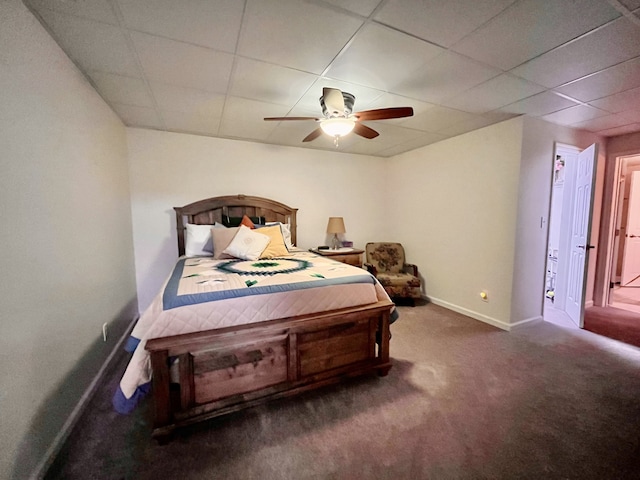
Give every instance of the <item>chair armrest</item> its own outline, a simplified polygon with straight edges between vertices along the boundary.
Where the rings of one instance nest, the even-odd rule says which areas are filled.
[[[375,277],[377,276],[377,271],[376,267],[371,264],[367,263],[364,263],[363,265],[367,270],[370,273]]]
[[[418,269],[416,265],[414,264],[409,264],[405,263],[403,267],[403,270],[407,273],[409,273],[416,277],[418,277]]]

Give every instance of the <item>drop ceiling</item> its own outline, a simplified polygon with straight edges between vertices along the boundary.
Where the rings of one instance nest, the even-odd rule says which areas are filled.
[[[312,121],[265,122],[262,117],[321,116],[319,98],[325,85],[352,93],[356,98],[354,111],[411,105],[414,117],[365,123],[381,134],[371,141],[351,134],[340,141],[337,151],[388,157],[523,114],[611,137],[640,130],[640,0],[179,0],[23,0],[117,115],[129,126],[298,147],[336,150],[332,140],[324,135],[312,142],[302,144],[302,139],[318,126]]]

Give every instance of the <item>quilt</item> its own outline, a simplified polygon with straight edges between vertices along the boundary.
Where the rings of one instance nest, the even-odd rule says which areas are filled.
[[[390,299],[384,289],[372,275],[362,269],[307,252],[296,252],[286,257],[251,261],[233,259],[215,260],[211,257],[191,257],[179,259],[161,291],[135,325],[126,347],[133,355],[113,397],[114,408],[121,413],[130,413],[151,388],[151,368],[149,355],[144,348],[147,339],[214,329],[368,304]],[[391,321],[398,317],[394,308]]]

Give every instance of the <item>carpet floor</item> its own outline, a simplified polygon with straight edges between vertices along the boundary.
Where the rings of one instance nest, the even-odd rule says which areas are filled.
[[[93,398],[48,473],[48,479],[384,479],[640,479],[640,349],[581,330],[569,330],[543,322],[508,333],[433,304],[399,308],[401,317],[392,327],[391,353],[394,365],[387,377],[366,377],[236,413],[180,430],[169,445],[159,446],[150,438],[149,401],[128,417],[113,413],[109,400],[128,359],[122,355]]]
[[[585,309],[584,324],[584,328],[589,331],[617,340],[639,347],[640,347],[640,314],[637,313],[608,306],[606,307],[590,307]]]

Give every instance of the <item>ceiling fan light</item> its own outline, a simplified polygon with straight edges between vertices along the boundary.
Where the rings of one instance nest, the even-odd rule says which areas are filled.
[[[347,135],[349,133],[354,129],[355,125],[355,121],[351,119],[347,118],[337,117],[339,118],[330,118],[325,120],[321,122],[321,129],[327,134],[334,137]]]

